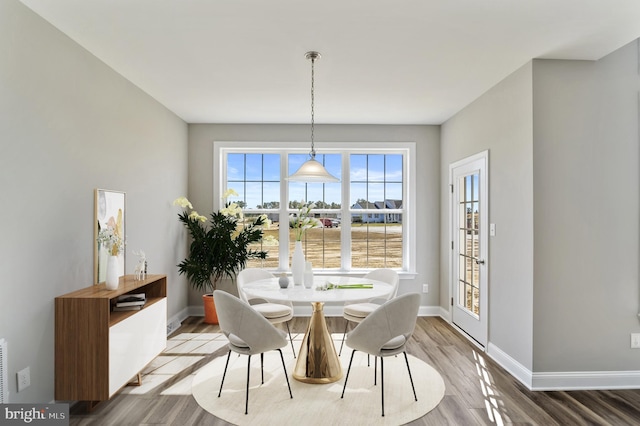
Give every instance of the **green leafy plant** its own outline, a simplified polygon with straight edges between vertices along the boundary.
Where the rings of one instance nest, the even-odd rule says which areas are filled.
[[[192,286],[199,291],[210,292],[214,291],[223,278],[235,279],[238,272],[244,268],[249,259],[266,259],[267,251],[250,249],[250,245],[261,241],[263,237],[262,226],[269,222],[265,215],[260,215],[254,220],[245,220],[241,209],[237,203],[225,202],[225,207],[211,214],[209,219],[198,214],[193,208],[192,204],[183,196],[174,201],[174,205],[179,205],[185,209],[178,217],[188,230],[191,238],[188,257],[178,264],[179,273],[185,275]],[[234,190],[230,189],[225,192],[223,201],[232,195],[238,195]]]

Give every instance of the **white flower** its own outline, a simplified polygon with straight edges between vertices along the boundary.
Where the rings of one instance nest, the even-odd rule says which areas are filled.
[[[124,240],[114,228],[110,227],[100,229],[98,236],[97,241],[103,245],[109,253],[109,254],[117,257],[124,248]]]
[[[173,205],[178,205],[184,208],[189,207],[187,208],[191,209],[194,207],[192,205],[186,197],[179,197],[173,201]]]
[[[261,217],[263,224],[263,228],[268,229],[271,227],[272,222],[265,213],[259,216],[260,219]]]
[[[224,208],[220,209],[220,213],[224,215],[225,216],[229,216],[241,218],[243,217],[243,213],[242,210],[237,203],[230,203]]]
[[[294,213],[289,216],[290,227],[294,229],[296,241],[301,241],[307,229],[321,227],[321,222],[317,219],[311,216],[311,210],[315,207],[315,203],[310,203],[306,205],[303,204],[298,210],[297,217]]]
[[[234,189],[230,188],[229,187],[224,193],[222,198],[225,199],[229,198],[231,196],[238,196],[238,194]]]
[[[207,220],[208,219],[204,216],[200,215],[199,214],[197,211],[193,210],[189,215],[189,219],[190,218],[194,220],[198,220],[202,222],[206,222]]]

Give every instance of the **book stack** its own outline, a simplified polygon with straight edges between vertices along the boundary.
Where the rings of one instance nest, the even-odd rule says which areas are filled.
[[[143,292],[138,294],[127,294],[119,296],[116,301],[113,311],[119,311],[140,310],[144,305],[146,301],[146,296]]]

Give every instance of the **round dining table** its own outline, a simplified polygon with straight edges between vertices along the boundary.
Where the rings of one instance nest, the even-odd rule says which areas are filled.
[[[342,303],[349,302],[361,302],[379,298],[387,298],[393,290],[393,286],[385,282],[363,278],[336,276],[323,276],[315,275],[312,286],[308,288],[302,285],[294,285],[291,279],[287,288],[280,288],[277,277],[250,282],[243,285],[243,290],[253,298],[261,298],[271,302],[307,302],[312,304],[312,314],[299,351],[295,367],[292,375],[296,380],[307,383],[318,384],[331,383],[339,380],[342,376],[342,367],[333,341],[329,332],[323,312],[323,304],[334,302]]]

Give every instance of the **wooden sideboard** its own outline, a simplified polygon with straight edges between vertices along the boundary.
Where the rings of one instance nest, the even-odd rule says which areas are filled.
[[[166,347],[167,302],[166,297],[166,275],[149,275],[143,280],[137,282],[131,274],[120,278],[118,290],[107,290],[104,283],[81,289],[55,298],[55,399],[61,401],[88,401],[89,405],[108,399],[131,380]],[[146,303],[142,309],[133,311],[113,311],[117,297],[128,293],[146,293]]]

